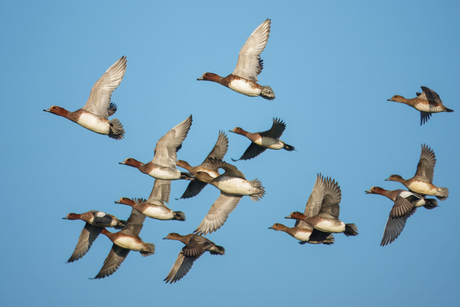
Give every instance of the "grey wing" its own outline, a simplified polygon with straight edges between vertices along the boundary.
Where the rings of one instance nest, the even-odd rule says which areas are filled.
[[[125,249],[116,245],[117,244],[113,244],[112,248],[104,262],[103,266],[100,271],[94,278],[95,279],[99,279],[107,277],[113,274],[118,269],[129,253],[130,251],[129,249]]]
[[[419,162],[417,166],[417,170],[415,175],[414,178],[427,182],[432,183],[433,179],[434,169],[436,162],[436,158],[434,153],[427,145],[423,144],[422,145],[422,150]]]
[[[171,188],[171,180],[155,179],[153,187],[150,195],[147,201],[148,202],[152,203],[156,200],[159,201],[169,203],[169,200]]]
[[[99,116],[107,119],[109,115],[109,109],[111,101],[111,97],[114,90],[118,87],[122,80],[124,76],[126,70],[127,64],[127,59],[123,56],[108,69],[103,75],[94,85],[92,89],[88,100],[83,108],[85,110]]]
[[[161,166],[168,167],[176,168],[176,164],[177,156],[176,152],[178,148],[180,148],[188,133],[192,123],[192,114],[188,118],[170,130],[164,136],[160,138],[156,144],[154,157],[152,160],[153,163]]]
[[[204,188],[207,184],[207,183],[197,180],[193,180],[188,184],[187,188],[181,197],[181,199],[185,199],[193,197],[199,194]]]
[[[412,211],[413,207],[414,207],[412,203],[406,198],[402,197],[398,194],[395,200],[394,206],[392,208],[390,212],[390,218],[399,218],[405,216]],[[415,195],[413,193],[408,191],[404,191],[403,193],[410,193],[411,195]]]
[[[270,19],[267,19],[253,32],[244,45],[241,49],[239,55],[237,64],[233,74],[256,82],[258,81],[257,76],[262,71],[263,67],[262,60],[260,59],[260,55],[265,48],[269,37],[271,23]]]
[[[166,278],[163,280],[167,283],[173,283],[179,280],[186,275],[191,268],[194,262],[200,256],[196,257],[186,257],[181,250],[174,264]]]
[[[215,145],[212,150],[207,157],[204,162],[206,162],[208,158],[220,159],[221,160],[223,159],[228,149],[228,145],[229,143],[227,135],[222,131],[219,131],[219,134],[218,139]]]
[[[122,233],[130,235],[138,236],[143,226],[143,223],[146,217],[146,216],[141,213],[137,210],[133,208],[131,212],[131,214],[127,221],[127,226],[120,231]]]
[[[74,251],[70,258],[68,259],[67,263],[73,262],[83,257],[88,251],[91,247],[93,243],[102,231],[103,227],[94,226],[88,223],[86,223],[79,237],[78,242]]]
[[[432,114],[433,113],[431,113],[420,111],[421,115],[421,121],[420,125],[422,125],[427,122],[430,118]]]
[[[332,217],[338,219],[340,214],[340,209],[339,204],[341,200],[341,192],[340,188],[336,182],[330,178],[325,178],[323,181],[325,189],[325,196],[324,196],[320,212],[320,214],[326,217]]]
[[[282,120],[277,118],[273,118],[273,123],[271,129],[264,132],[262,132],[258,133],[262,136],[267,136],[275,138],[280,138],[286,127],[286,125]]]
[[[245,179],[245,177],[243,173],[237,169],[237,167],[233,165],[218,159],[212,159],[210,158],[209,160],[212,164],[213,168],[221,168],[225,170],[224,174],[221,175],[223,175],[233,177],[237,177]]]
[[[324,185],[323,180],[320,174],[318,174],[317,177],[316,181],[310,196],[308,199],[304,213],[305,217],[312,217],[317,215],[320,211],[322,203],[325,193],[325,189]]]
[[[217,230],[224,224],[228,217],[231,212],[235,209],[242,197],[241,196],[232,195],[222,192],[218,199],[214,202],[206,216],[198,227],[194,232],[198,234],[205,234],[211,233]]]
[[[427,100],[430,101],[434,101],[442,104],[442,102],[438,94],[434,91],[424,86],[421,86],[423,92],[424,93],[417,97],[419,98],[423,97]]]
[[[238,160],[232,159],[233,161],[244,160],[249,160],[256,157],[266,150],[268,148],[260,146],[252,142],[243,154]]]

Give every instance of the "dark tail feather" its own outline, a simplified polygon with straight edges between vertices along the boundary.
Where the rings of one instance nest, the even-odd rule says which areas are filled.
[[[215,245],[215,249],[209,251],[213,255],[224,255],[225,253],[225,248],[221,246]]]
[[[176,220],[181,221],[185,221],[186,217],[185,219],[185,214],[181,211],[175,211],[173,212],[174,216],[173,219]]]
[[[285,143],[283,148],[288,151],[292,151],[295,150],[295,147],[287,144],[286,145]]]
[[[437,205],[437,200],[433,199],[425,199],[425,204],[424,206],[425,208],[430,210],[435,208],[439,205]]]
[[[358,235],[357,228],[355,224],[354,223],[350,223],[345,225],[345,230],[344,234],[347,236],[354,236]]]
[[[151,251],[146,252],[144,251],[140,251],[140,254],[145,257],[154,254],[155,249],[155,245],[151,243],[145,243],[149,246],[150,250]]]
[[[123,139],[125,132],[123,126],[120,121],[116,118],[114,119],[113,119],[109,122],[110,126],[110,130],[108,135],[109,137],[114,139],[119,140]]]
[[[454,110],[450,109],[446,107],[445,106],[445,111],[448,112],[454,112]]]
[[[275,99],[275,95],[271,87],[269,86],[262,86],[261,94],[261,98],[262,97],[268,100],[272,100]]]

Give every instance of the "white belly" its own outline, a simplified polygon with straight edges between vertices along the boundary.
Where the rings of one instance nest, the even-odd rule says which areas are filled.
[[[435,188],[431,185],[425,182],[417,181],[419,182],[414,182],[407,187],[413,192],[425,195],[434,195],[437,193],[437,189]]]
[[[173,168],[163,167],[156,167],[147,175],[149,175],[155,178],[167,180],[175,180],[180,179],[181,172],[178,170]]]
[[[310,239],[311,233],[312,232],[300,232],[300,231],[296,233],[294,237],[295,238],[301,241],[308,241]]]
[[[261,90],[257,88],[255,88],[251,86],[250,82],[249,82],[245,80],[234,80],[229,83],[228,87],[233,90],[237,92],[251,97],[260,96]]]
[[[90,130],[100,134],[108,135],[110,131],[110,126],[108,120],[101,118],[89,113],[82,113],[77,122],[80,125]]]
[[[130,237],[120,237],[114,243],[119,246],[123,248],[138,251],[143,251],[144,249],[144,244],[141,243],[134,239]]]
[[[221,191],[229,194],[238,195],[250,195],[258,192],[258,190],[252,186],[252,184],[248,181],[244,179],[240,178],[236,178],[226,179],[226,181],[223,177],[224,180],[219,180],[218,182],[218,186],[217,186]]]
[[[434,113],[442,112],[443,110],[444,109],[440,106],[435,107],[431,107],[427,104],[417,104],[415,108],[418,110],[423,112]]]
[[[319,222],[320,223],[315,224],[314,228],[321,231],[326,232],[337,233],[341,233],[345,231],[345,225],[343,222],[339,222],[335,220],[323,219]]]
[[[265,147],[272,149],[276,149],[278,150],[283,148],[284,147],[284,143],[281,141],[275,138],[267,137],[263,137],[253,142],[260,146]]]
[[[145,215],[151,218],[163,220],[169,220],[173,218],[173,215],[171,211],[167,208],[163,206],[152,205],[142,212]]]

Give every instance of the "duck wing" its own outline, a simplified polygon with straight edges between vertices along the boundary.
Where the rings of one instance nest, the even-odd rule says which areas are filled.
[[[151,163],[153,163],[160,166],[176,168],[177,152],[178,148],[180,148],[188,133],[192,123],[192,114],[188,118],[173,128],[169,131],[162,137],[158,141],[154,150],[155,153]]]
[[[422,181],[432,183],[433,179],[434,169],[436,162],[436,158],[434,153],[427,145],[423,144],[422,145],[422,150],[419,162],[417,166],[417,170],[415,175],[414,178]]]
[[[109,115],[109,113],[114,114],[114,107],[111,106],[111,97],[114,90],[118,87],[122,80],[124,76],[126,70],[127,64],[127,60],[125,56],[123,56],[108,69],[103,75],[94,85],[92,89],[88,100],[83,108],[83,110],[87,111],[104,118],[107,119]]]
[[[263,67],[263,62],[260,57],[260,55],[265,48],[268,41],[270,31],[271,21],[270,19],[266,19],[250,36],[239,52],[239,55],[236,67],[232,74],[257,82],[258,81],[257,76],[262,71]]]

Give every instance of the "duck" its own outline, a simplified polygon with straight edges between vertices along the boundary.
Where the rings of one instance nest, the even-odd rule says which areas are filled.
[[[449,192],[447,188],[443,187],[438,187],[432,184],[432,180],[433,182],[434,169],[436,162],[436,157],[434,151],[429,147],[425,144],[422,144],[422,150],[420,158],[415,175],[410,179],[405,180],[399,175],[393,174],[388,178],[384,180],[389,181],[396,181],[401,183],[407,188],[411,191],[418,194],[426,196],[427,195],[436,196],[440,200],[447,200]]]
[[[116,229],[120,229],[124,228],[127,224],[126,220],[121,220],[114,216],[97,210],[91,210],[84,213],[79,214],[75,213],[70,213],[62,219],[73,220],[82,220],[86,222],[84,227],[80,235],[75,249],[73,253],[66,263],[70,263],[80,259],[88,252],[94,242],[105,227],[113,227]]]
[[[137,210],[146,216],[153,219],[164,220],[172,220],[185,221],[185,214],[181,211],[173,211],[165,205],[164,200],[169,198],[170,187],[171,181],[169,180],[155,179],[154,186],[151,193],[150,197],[146,200],[141,198],[137,199],[132,199],[123,197],[114,203],[128,205]],[[168,195],[166,198],[164,195],[166,190]]]
[[[207,251],[212,255],[225,255],[225,248],[217,245],[215,243],[204,237],[196,234],[181,235],[177,233],[170,233],[163,239],[178,240],[185,244],[178,256],[173,266],[164,281],[171,284],[177,282],[186,275],[191,268],[195,260],[196,260]]]
[[[292,151],[295,150],[295,147],[287,144],[279,139],[286,128],[286,124],[282,120],[277,118],[273,118],[273,122],[272,126],[269,130],[262,132],[251,133],[244,130],[240,127],[237,127],[229,131],[231,132],[242,135],[246,137],[253,142],[250,145],[239,159],[231,159],[235,162],[239,160],[248,160],[256,157],[267,149],[273,149],[277,150],[284,149],[288,151]]]
[[[299,212],[293,212],[285,218],[289,218],[304,221],[317,230],[327,233],[343,233],[347,236],[355,236],[359,234],[356,225],[353,223],[344,223],[339,219],[340,209],[339,204],[341,201],[341,191],[338,182],[328,177],[321,177],[321,180],[324,186],[324,196],[321,201],[321,207],[319,208],[319,202],[317,202],[312,207],[310,213],[308,216]],[[315,214],[319,209],[319,213]]]
[[[308,243],[313,244],[323,244],[330,245],[334,243],[334,236],[329,232],[325,232],[318,230],[303,220],[296,220],[295,227],[288,227],[280,223],[276,223],[269,228],[277,231],[281,231],[285,232],[299,241],[300,244],[304,244]],[[322,207],[323,201],[327,195],[323,178],[318,174],[312,191],[307,201],[304,213],[305,217],[312,217],[318,215]],[[291,218],[291,216],[287,216],[286,218]]]
[[[221,160],[214,159],[210,159],[210,162],[217,168],[221,168],[225,170],[223,174],[213,179],[207,172],[197,172],[195,177],[199,180],[212,184],[221,191],[221,193],[217,200],[214,202],[209,211],[194,233],[206,235],[219,229],[225,222],[231,212],[235,209],[242,197],[246,195],[250,197],[253,201],[257,202],[264,196],[265,192],[264,188],[259,180],[255,179],[251,181],[246,180],[244,174],[233,165],[227,163]]]
[[[395,241],[404,229],[407,219],[413,214],[414,214],[417,208],[422,206],[429,210],[437,207],[437,201],[434,199],[428,199],[422,196],[406,190],[401,189],[389,191],[380,187],[373,186],[368,190],[364,192],[367,194],[377,194],[385,196],[394,202],[394,204],[391,210],[386,224],[380,246],[385,246]]]
[[[225,77],[222,77],[214,73],[206,72],[199,78],[196,80],[202,80],[215,82],[227,87],[236,92],[252,97],[261,97],[268,100],[272,100],[275,99],[275,94],[270,86],[262,86],[256,82],[258,82],[257,76],[260,74],[263,68],[263,60],[259,57],[265,48],[269,37],[271,25],[271,19],[266,19],[250,36],[239,52],[239,55],[236,67],[232,74]]]
[[[192,167],[187,161],[181,160],[177,160],[176,165],[189,171],[194,177],[198,171],[199,171],[208,173],[211,177],[215,178],[220,175],[217,168],[216,169],[210,161],[211,158],[223,160],[224,157],[228,149],[228,138],[223,131],[219,131],[218,138],[213,148],[204,161],[200,165]],[[193,197],[199,194],[208,183],[198,180],[191,180],[182,196],[181,195],[180,199],[185,199]]]
[[[421,112],[421,118],[420,125],[422,125],[428,121],[433,113],[448,112],[453,112],[453,110],[448,108],[444,106],[441,100],[439,95],[434,91],[425,86],[421,86],[422,93],[416,92],[417,97],[411,99],[407,99],[399,95],[395,95],[386,101],[392,101],[396,102],[403,103],[416,109]]]
[[[120,121],[116,118],[109,121],[108,118],[114,114],[117,110],[117,105],[111,102],[111,97],[114,90],[120,85],[125,73],[127,65],[127,59],[123,55],[119,60],[112,65],[93,86],[88,100],[82,108],[72,112],[58,106],[53,106],[43,111],[64,117],[74,122],[87,129],[102,135],[106,135],[116,140],[120,140],[124,138],[125,131]]]
[[[131,250],[135,251],[139,251],[141,255],[145,257],[154,254],[155,250],[155,245],[151,243],[146,243],[138,236],[141,230],[146,216],[141,213],[137,210],[133,208],[127,221],[127,225],[120,231],[116,233],[111,233],[104,228],[101,233],[107,236],[113,243],[111,250],[105,260],[101,269],[94,279],[101,279],[110,276],[116,272]]]
[[[154,156],[152,160],[145,164],[133,158],[128,158],[120,164],[137,168],[141,172],[154,178],[167,180],[190,179],[192,178],[189,173],[181,172],[176,168],[177,152],[182,146],[182,143],[185,139],[188,133],[192,123],[192,114],[189,117],[173,128],[157,141],[154,151]]]

